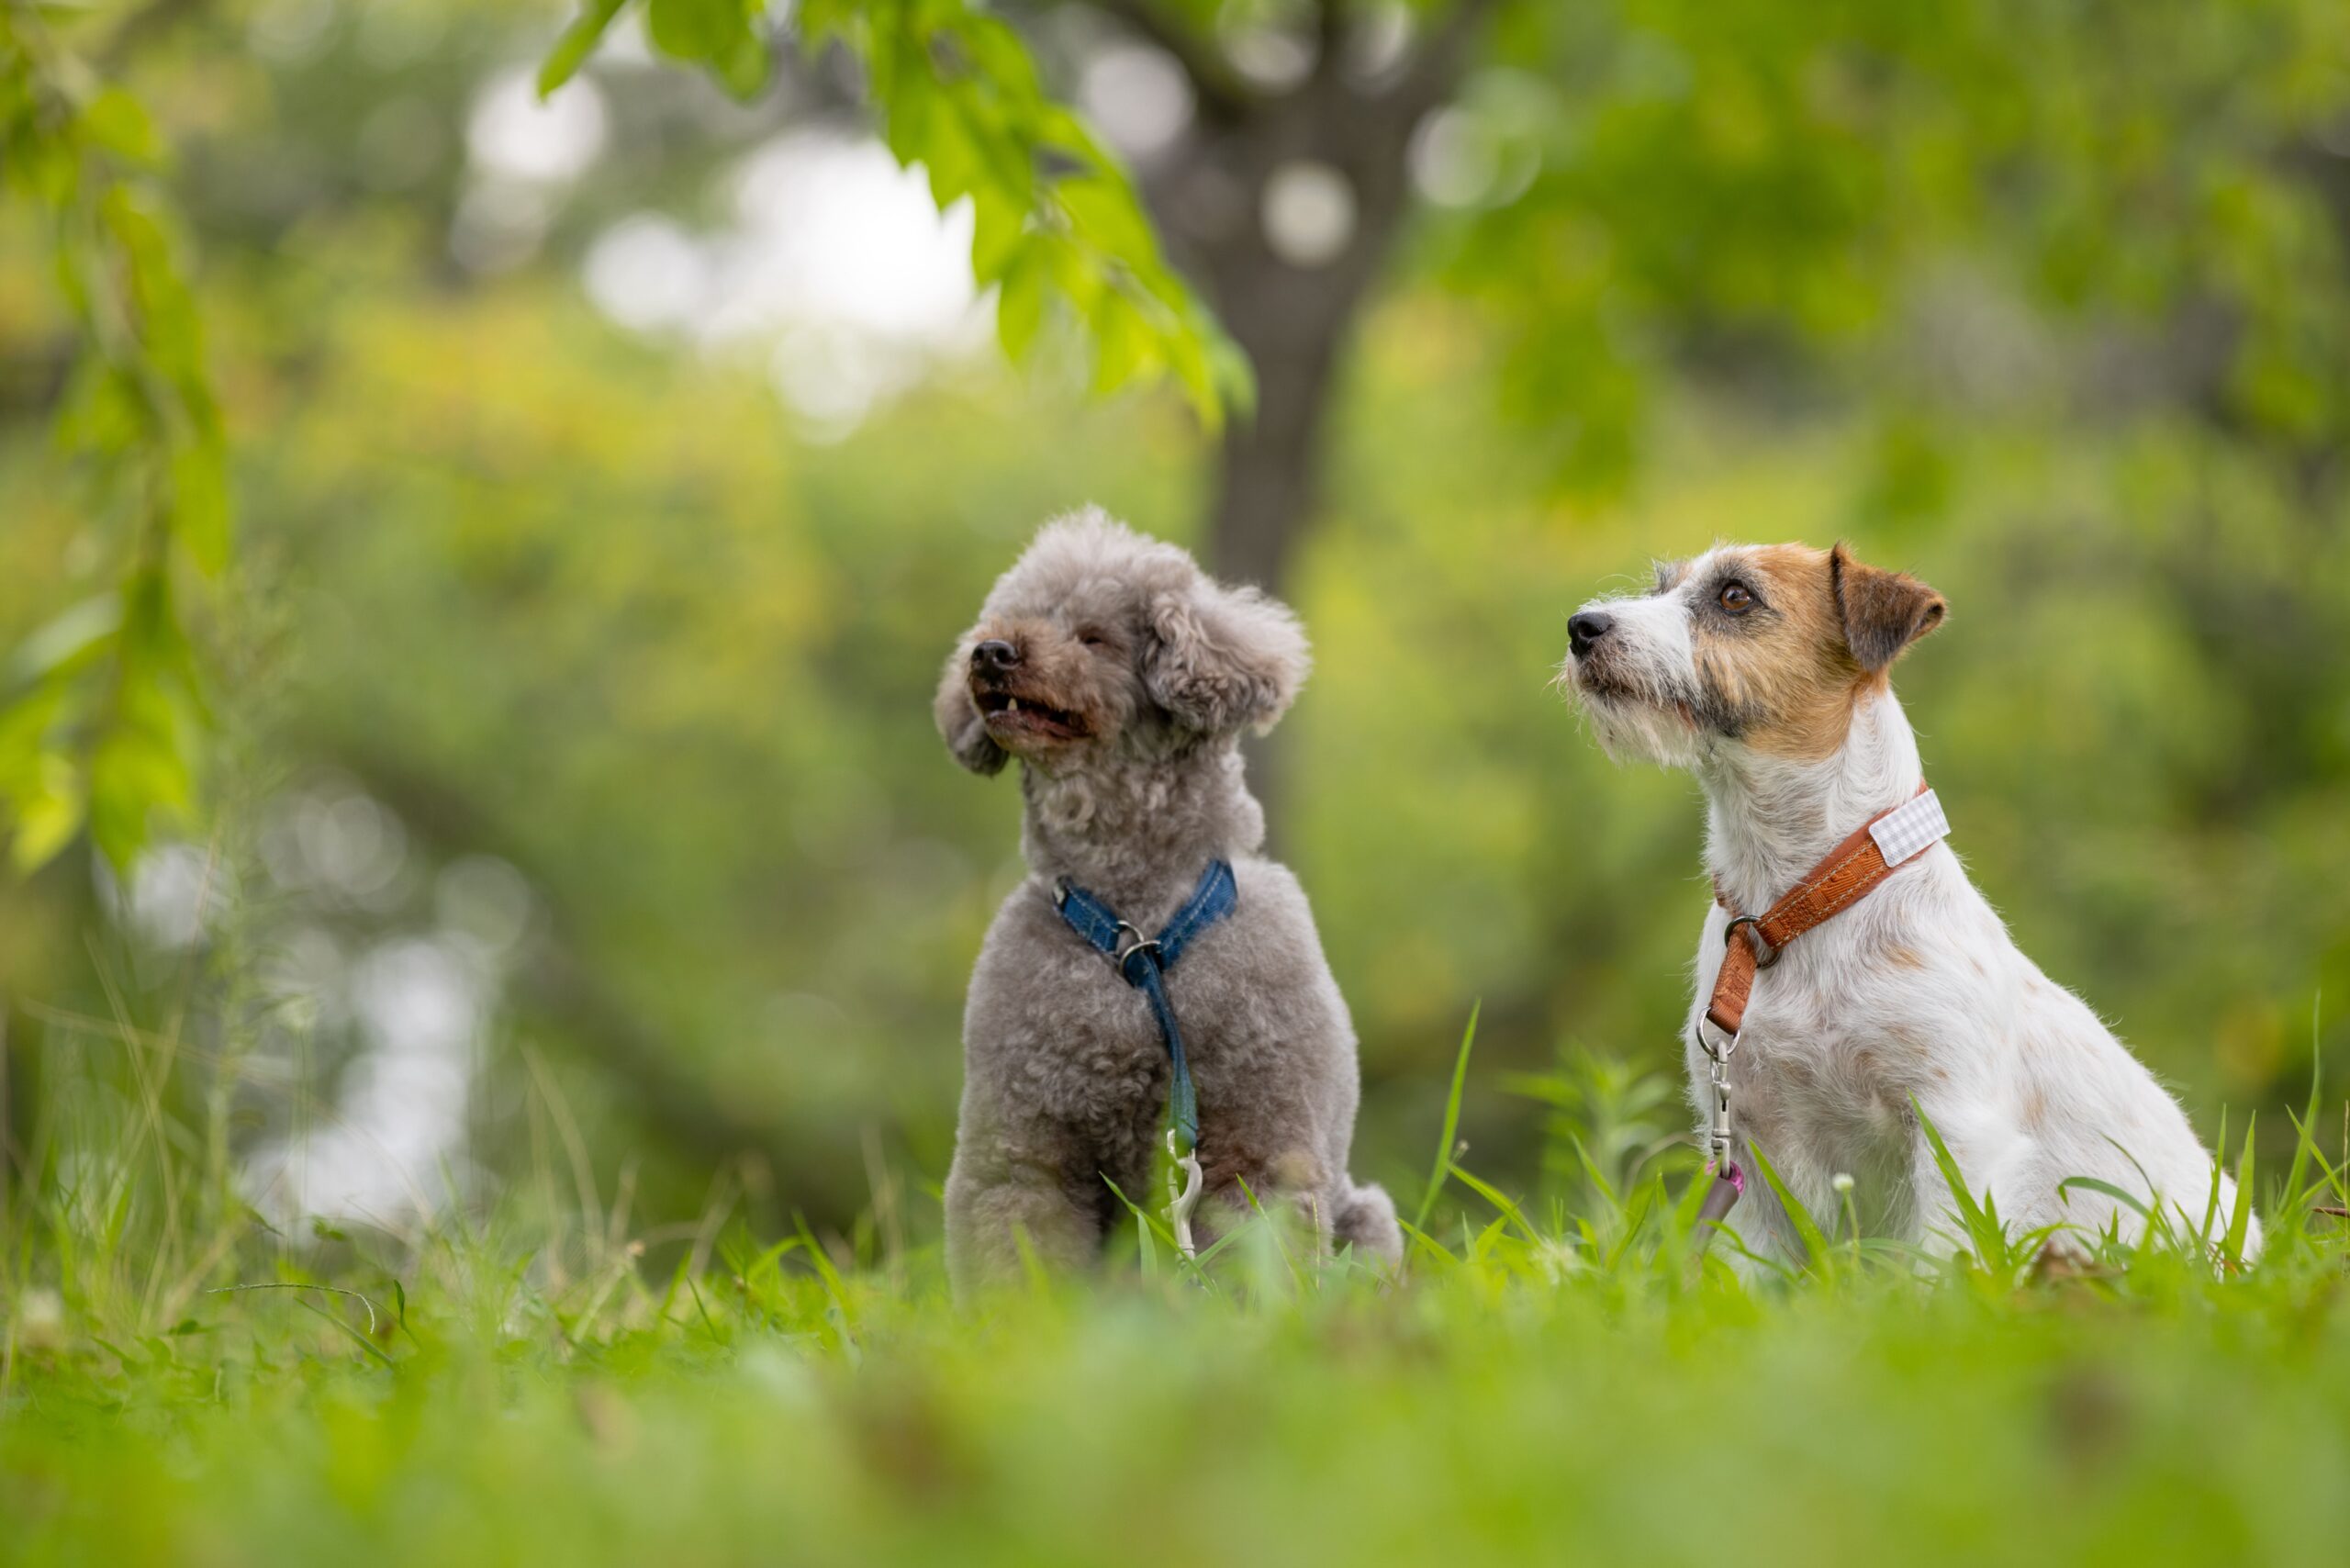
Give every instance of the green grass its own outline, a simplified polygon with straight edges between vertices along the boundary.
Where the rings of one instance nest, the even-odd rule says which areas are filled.
[[[925,1209],[890,1192],[853,1238],[755,1241],[715,1211],[657,1271],[611,1214],[526,1215],[519,1202],[426,1235],[295,1249],[219,1199],[162,1117],[122,1117],[107,1160],[62,1161],[17,1209],[0,1275],[0,1560],[98,1562],[2323,1562],[2350,1541],[2350,1310],[2344,1303],[2343,1170],[2307,1131],[2264,1193],[2269,1251],[2250,1270],[2221,1266],[2234,1216],[2220,1215],[2056,1271],[1970,1202],[1970,1254],[1941,1259],[1852,1239],[1847,1220],[1820,1215],[1810,1268],[1740,1279],[1723,1252],[1691,1261],[1683,1156],[1590,1108],[1660,1102],[1601,1070],[1595,1088],[1553,1095],[1576,1179],[1524,1204],[1457,1167],[1449,1130],[1402,1278],[1314,1259],[1270,1222],[1248,1226],[1195,1271],[1140,1226],[1097,1279],[1035,1282],[966,1314],[947,1303],[934,1243],[889,1240]]]

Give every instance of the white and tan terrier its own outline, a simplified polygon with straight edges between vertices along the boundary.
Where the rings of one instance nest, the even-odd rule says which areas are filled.
[[[1945,600],[1918,579],[1861,564],[1845,548],[1720,546],[1692,560],[1660,566],[1652,593],[1593,601],[1570,619],[1571,655],[1561,673],[1608,753],[1691,770],[1707,799],[1707,861],[1718,896],[1699,941],[1686,1051],[1695,1094],[1711,1114],[1710,1054],[1726,1037],[1706,1019],[1732,939],[1732,911],[1767,912],[1867,824],[1888,819],[1918,830],[1897,845],[1879,833],[1878,881],[1772,954],[1765,943],[1752,985],[1727,1065],[1738,1149],[1758,1148],[1806,1207],[1823,1218],[1841,1209],[1840,1175],[1848,1174],[1864,1230],[1942,1247],[1963,1236],[1953,1201],[1912,1107],[1924,1111],[1978,1196],[1987,1187],[2012,1236],[2047,1227],[2078,1244],[2115,1225],[2131,1238],[2146,1227],[2138,1210],[2067,1178],[2088,1177],[2131,1194],[2183,1235],[2201,1233],[2213,1208],[2215,1165],[2176,1102],[2087,1005],[2025,958],[1942,836],[1945,825],[1923,785],[1918,743],[1887,679],[1894,660],[1944,619]],[[1751,1182],[1727,1223],[1761,1256],[1801,1257],[1794,1229],[1765,1182]],[[2214,1234],[2223,1233],[2234,1202],[2233,1182],[2219,1177]]]

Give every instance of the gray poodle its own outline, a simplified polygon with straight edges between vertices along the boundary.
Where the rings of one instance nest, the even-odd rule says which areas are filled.
[[[987,935],[970,986],[964,1031],[966,1074],[955,1157],[945,1192],[948,1265],[959,1294],[1019,1272],[1023,1244],[1045,1263],[1067,1268],[1095,1258],[1125,1213],[1112,1187],[1144,1204],[1175,1076],[1147,988],[1113,956],[1065,916],[1057,888],[1132,925],[1121,945],[1163,929],[1228,861],[1237,896],[1227,915],[1203,926],[1163,972],[1196,1088],[1204,1196],[1196,1222],[1208,1236],[1248,1206],[1242,1182],[1270,1208],[1277,1194],[1297,1207],[1323,1238],[1394,1262],[1402,1242],[1392,1202],[1380,1187],[1351,1182],[1347,1165],[1359,1092],[1355,1036],[1299,884],[1288,868],[1260,857],[1263,812],[1245,785],[1238,737],[1268,729],[1291,704],[1309,667],[1308,645],[1292,611],[1252,588],[1225,588],[1205,576],[1188,554],[1090,510],[1046,525],[995,588],[948,660],[934,704],[936,724],[958,762],[984,776],[1021,760],[1028,879],[1007,900]]]

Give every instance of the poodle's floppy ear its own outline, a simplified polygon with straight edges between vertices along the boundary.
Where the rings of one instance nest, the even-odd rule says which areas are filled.
[[[1884,672],[1910,644],[1932,631],[1945,618],[1947,603],[1936,590],[1913,577],[1868,566],[1855,559],[1841,542],[1830,554],[1831,580],[1843,623],[1846,643],[1855,661],[1871,673]]]
[[[944,669],[934,704],[934,716],[939,731],[957,762],[975,773],[989,777],[1002,769],[1008,754],[993,740],[969,692],[968,677],[974,636],[967,633],[957,644]]]
[[[1152,700],[1184,725],[1205,733],[1270,728],[1294,699],[1311,666],[1308,644],[1295,615],[1284,605],[1252,588],[1223,588],[1203,578],[1188,590],[1161,593],[1147,608],[1148,640],[1142,660],[1143,681]]]

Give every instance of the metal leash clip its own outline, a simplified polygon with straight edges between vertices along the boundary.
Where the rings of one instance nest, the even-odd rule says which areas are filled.
[[[1724,1038],[1718,1047],[1707,1036],[1707,1029],[1712,1020],[1700,1016],[1693,1033],[1708,1060],[1708,1154],[1713,1169],[1726,1170],[1731,1167],[1731,1108],[1732,1090],[1728,1072],[1728,1063],[1739,1045],[1739,1036],[1716,1029]]]
[[[1201,1197],[1204,1179],[1196,1149],[1186,1153],[1180,1148],[1178,1133],[1171,1127],[1166,1131],[1167,1148],[1174,1163],[1169,1173],[1169,1204],[1168,1212],[1179,1249],[1186,1259],[1196,1257],[1191,1221]]]
[[[1710,1114],[1708,1141],[1709,1159],[1717,1170],[1729,1170],[1731,1159],[1731,1087],[1728,1079],[1726,1060],[1718,1058],[1713,1060],[1710,1072]]]

